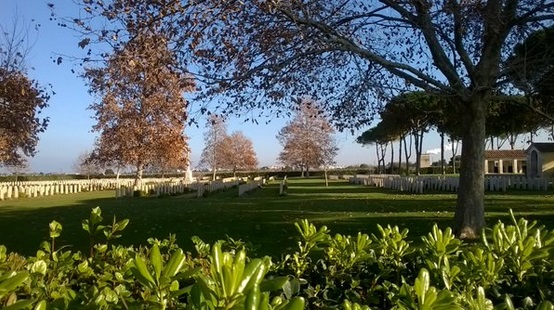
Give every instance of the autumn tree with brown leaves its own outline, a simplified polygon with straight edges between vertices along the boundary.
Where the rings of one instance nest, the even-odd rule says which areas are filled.
[[[223,155],[222,157],[221,168],[232,170],[234,176],[236,177],[236,172],[240,170],[252,170],[256,168],[258,164],[258,159],[251,140],[248,138],[240,131],[236,131],[224,138],[219,146],[222,150],[218,151]]]
[[[316,103],[310,100],[301,101],[295,114],[292,120],[278,132],[277,138],[283,149],[279,154],[278,159],[282,164],[292,167],[300,168],[302,176],[304,176],[304,171],[309,178],[309,169],[327,165],[332,163],[337,151],[336,144],[334,141],[334,129],[323,115],[321,110],[317,107]]]
[[[204,134],[204,139],[205,145],[201,155],[201,159],[198,165],[208,167],[212,170],[212,180],[216,179],[217,170],[221,168],[225,160],[225,154],[221,151],[225,149],[222,144],[227,136],[227,127],[224,118],[215,114],[213,114],[208,117],[206,124],[206,131]]]
[[[48,118],[39,115],[43,109],[47,107],[50,95],[46,89],[40,86],[38,82],[30,78],[26,72],[25,59],[30,47],[28,40],[28,30],[16,18],[11,29],[0,24],[0,165],[13,167],[26,166],[26,157],[31,157],[35,155],[40,133],[45,131],[48,123]]]
[[[104,66],[86,69],[85,78],[89,81],[90,91],[100,98],[89,107],[95,112],[96,125],[92,128],[100,134],[93,157],[108,162],[116,161],[136,167],[135,186],[140,184],[144,168],[148,165],[158,165],[163,162],[165,168],[185,168],[188,163],[188,146],[184,131],[187,118],[187,103],[182,93],[192,90],[192,83],[185,75],[174,69],[176,57],[169,51],[167,38],[155,33],[138,33],[132,40],[124,44],[104,61]]]

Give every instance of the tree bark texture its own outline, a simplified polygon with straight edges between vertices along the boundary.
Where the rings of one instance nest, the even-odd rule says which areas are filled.
[[[457,236],[461,238],[477,238],[485,226],[484,209],[484,160],[485,140],[486,136],[485,132],[486,96],[477,94],[471,97],[471,101],[462,103],[464,107],[463,119],[464,125],[459,184],[456,209],[454,220],[454,230]]]
[[[142,184],[142,179],[144,167],[144,165],[143,163],[139,163],[138,165],[137,163],[137,168],[135,176],[134,187],[136,189],[138,189]]]

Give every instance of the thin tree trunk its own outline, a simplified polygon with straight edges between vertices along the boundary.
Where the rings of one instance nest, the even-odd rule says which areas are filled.
[[[487,97],[483,94],[475,94],[471,102],[467,102],[463,103],[465,108],[462,117],[464,131],[463,136],[459,184],[456,208],[454,219],[454,233],[461,238],[477,238],[485,226],[484,209],[484,143],[486,135],[485,130],[485,117],[487,108],[486,103]]]
[[[412,143],[412,135],[408,135],[408,136],[410,140],[409,147],[407,146],[406,139],[404,139],[404,147],[406,163],[406,175],[409,175],[409,158],[411,157]]]
[[[419,139],[418,135],[416,131],[415,130],[412,134],[414,139],[415,149],[415,153],[416,157],[415,162],[415,174],[418,175],[419,175],[419,153],[418,149],[419,143]]]
[[[420,174],[421,160],[421,156],[422,150],[421,152],[421,147],[422,133],[421,136],[419,131],[414,131],[414,139],[416,154],[416,169],[415,173],[419,176]]]
[[[328,174],[327,165],[324,165],[324,172],[325,182],[325,186],[328,187],[329,185],[328,178]]]
[[[519,135],[511,133],[509,137],[509,142],[511,150],[514,150],[515,148],[515,144],[517,140],[517,136]]]
[[[456,147],[454,145],[455,142],[454,138],[449,139],[452,141],[452,173],[456,174],[456,152],[457,154]]]
[[[385,161],[387,145],[382,143],[380,144],[379,145],[380,151],[380,155],[379,159],[381,163],[380,166],[381,168],[382,166],[382,173],[386,173]]]
[[[392,141],[390,142],[391,146],[391,150],[390,167],[390,174],[393,174],[394,173],[393,168],[394,170],[394,150],[393,143]]]
[[[398,163],[398,171],[401,176],[402,172],[402,170],[401,172],[402,166],[402,145],[403,141],[405,138],[404,134],[400,139],[399,142],[399,146]]]
[[[440,133],[441,141],[441,160],[440,158],[441,164],[441,174],[444,175],[446,174],[445,163],[444,155],[445,153],[445,136],[444,132],[442,132]]]
[[[376,156],[378,160],[377,171],[378,174],[381,174],[381,170],[380,163],[381,163],[379,153],[379,144],[377,143],[375,144]]]

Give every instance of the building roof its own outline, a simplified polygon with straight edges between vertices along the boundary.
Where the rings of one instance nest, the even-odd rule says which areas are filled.
[[[550,142],[534,142],[529,146],[528,150],[532,147],[534,147],[539,151],[543,153],[547,153],[554,152],[554,143]]]
[[[526,151],[524,150],[485,150],[485,159],[522,159],[526,158]]]

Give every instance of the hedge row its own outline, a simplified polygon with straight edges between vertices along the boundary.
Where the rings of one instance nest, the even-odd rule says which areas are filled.
[[[293,253],[285,253],[275,261],[270,257],[250,258],[248,243],[228,238],[210,245],[193,236],[196,254],[186,253],[176,245],[173,234],[166,240],[149,239],[149,247],[124,247],[114,243],[128,224],[128,219],[104,224],[100,209],[96,207],[82,224],[83,229],[89,233],[91,246],[88,253],[74,252],[55,243],[62,231],[61,223],[50,223],[50,240],[43,243],[35,256],[25,257],[7,251],[4,246],[0,246],[0,306],[9,309],[314,309],[553,309],[554,283],[554,233],[524,219],[514,220],[511,225],[499,223],[484,232],[480,242],[467,244],[454,237],[450,229],[440,230],[436,225],[427,236],[422,236],[422,246],[414,247],[407,240],[408,230],[390,226],[379,227],[379,235],[358,234],[354,236],[334,235],[324,226],[318,228],[304,219],[295,224],[299,234],[298,249]]]

